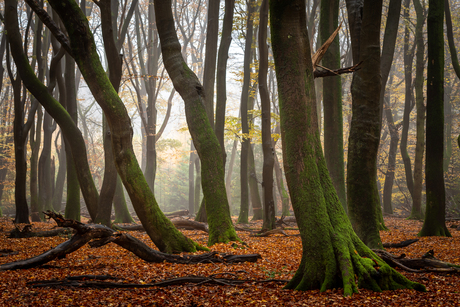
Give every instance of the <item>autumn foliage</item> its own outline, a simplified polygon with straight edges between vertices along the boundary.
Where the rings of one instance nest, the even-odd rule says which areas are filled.
[[[387,291],[380,293],[364,290],[350,298],[344,298],[341,288],[323,292],[283,290],[283,286],[293,276],[300,262],[302,245],[297,230],[285,229],[286,236],[255,237],[246,232],[239,231],[238,235],[247,245],[240,243],[218,244],[212,247],[213,251],[236,254],[261,254],[263,258],[255,263],[235,264],[155,264],[147,263],[114,244],[92,249],[87,245],[64,258],[35,269],[10,271],[0,271],[0,306],[92,306],[99,304],[110,306],[220,306],[225,305],[244,306],[391,306],[460,306],[460,279],[458,274],[422,273],[401,272],[411,280],[424,284],[428,291],[424,293],[410,290]],[[15,227],[8,218],[0,218],[0,265],[9,262],[29,258],[42,253],[67,240],[69,235],[44,238],[10,239],[7,234]],[[411,258],[417,258],[433,249],[436,257],[441,260],[460,265],[460,231],[452,229],[453,238],[435,237],[422,237],[419,241],[404,248],[390,248],[386,250],[397,255],[404,253]],[[111,282],[135,285],[130,288],[107,289],[94,287],[33,287],[38,281],[63,280],[67,277],[83,275],[112,276]],[[390,230],[381,232],[382,242],[395,243],[415,238],[422,225],[420,221],[409,221],[399,218],[386,218],[385,222]],[[210,277],[209,283],[196,284],[188,283],[162,287],[142,287],[148,284],[187,276]],[[200,231],[183,231],[187,236],[202,244],[207,244],[207,235]],[[221,278],[244,280],[248,282],[231,285],[210,283]],[[55,227],[55,222],[33,224],[33,230],[49,230]],[[141,231],[130,233],[154,248],[147,235]],[[447,224],[458,227],[459,221]],[[260,222],[250,228],[260,228]]]

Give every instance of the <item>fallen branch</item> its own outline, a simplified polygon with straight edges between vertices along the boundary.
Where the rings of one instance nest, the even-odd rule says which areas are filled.
[[[419,239],[409,239],[411,240],[406,240],[399,243],[383,243],[383,247],[388,248],[400,248],[405,247],[419,241]]]
[[[174,219],[176,220],[171,220],[175,227],[179,229],[184,228],[182,229],[195,230],[200,230],[205,232],[208,233],[209,231],[207,224],[198,222],[197,221],[180,219]],[[145,231],[144,227],[140,224],[136,224],[138,225],[130,225],[126,226],[118,225],[114,225],[114,228],[118,230],[131,231]]]
[[[379,257],[393,267],[398,267],[402,269],[410,272],[419,273],[425,272],[450,273],[460,273],[460,266],[442,261],[435,258],[428,258],[427,254],[432,255],[434,251],[430,251],[421,258],[417,258],[413,259],[405,258],[406,256],[404,253],[399,256],[392,255],[392,254],[382,250],[373,250]]]
[[[361,66],[362,62],[359,62],[359,63],[350,67],[342,68],[334,70],[318,66],[323,69],[321,70],[316,69],[314,72],[314,78],[320,78],[332,76],[335,76],[343,74],[352,73],[360,69],[360,64]]]
[[[221,278],[215,277],[222,274],[214,274],[208,277],[200,276],[188,276],[175,278],[152,283],[135,283],[113,282],[108,282],[103,280],[113,279],[122,280],[122,278],[119,278],[108,275],[96,276],[90,276],[88,275],[67,277],[62,280],[40,280],[27,282],[28,285],[35,288],[38,287],[49,287],[53,288],[72,287],[111,288],[141,288],[162,287],[187,284],[194,284],[198,285],[209,284],[214,284],[228,286],[234,286],[245,283],[266,283],[271,282],[286,283],[290,280],[267,279],[269,280],[252,280],[233,278]],[[227,275],[230,273],[223,273]]]
[[[289,236],[284,230],[280,228],[276,228],[276,229],[271,230],[260,233],[252,234],[249,236],[256,237],[268,237],[272,235],[279,234],[286,236]]]
[[[42,254],[35,257],[14,262],[6,263],[0,266],[0,270],[9,270],[30,268],[39,266],[57,258],[61,258],[79,249],[87,243],[92,247],[99,247],[112,242],[130,251],[140,258],[148,262],[160,263],[164,262],[188,264],[197,263],[226,263],[255,262],[262,257],[258,254],[244,255],[221,254],[214,252],[196,255],[183,255],[185,256],[167,254],[153,249],[138,239],[127,234],[115,232],[114,230],[103,225],[95,224],[88,225],[77,221],[66,219],[59,214],[49,211],[44,214],[55,220],[59,227],[69,227],[75,229],[76,232],[69,241],[64,242]]]

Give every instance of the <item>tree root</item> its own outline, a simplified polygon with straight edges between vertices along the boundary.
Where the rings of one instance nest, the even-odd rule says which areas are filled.
[[[73,228],[76,232],[71,239],[42,254],[32,258],[4,264],[0,266],[0,270],[9,270],[30,268],[39,266],[49,262],[57,258],[62,258],[82,247],[87,243],[92,247],[99,247],[112,242],[132,252],[140,258],[148,262],[159,263],[163,262],[189,264],[196,263],[226,263],[255,262],[262,257],[258,254],[244,255],[221,254],[214,252],[196,255],[186,255],[182,256],[169,254],[157,251],[151,248],[141,241],[127,234],[119,233],[103,225],[93,225],[84,224],[80,222],[63,218],[62,215],[49,211],[44,214],[53,218],[60,227],[68,227]]]

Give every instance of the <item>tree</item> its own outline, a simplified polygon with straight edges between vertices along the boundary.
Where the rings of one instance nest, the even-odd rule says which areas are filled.
[[[422,5],[419,0],[413,0],[414,5],[417,17],[415,34],[416,52],[416,74],[414,83],[415,87],[415,99],[417,116],[416,119],[416,145],[414,161],[414,180],[413,203],[409,219],[423,219],[422,204],[423,173],[422,175],[423,162],[424,144],[425,142],[424,137],[425,109],[423,93],[424,73],[424,51],[425,49],[423,35],[423,25],[425,21],[424,10]]]
[[[180,45],[175,30],[174,21],[171,10],[171,2],[155,0],[155,10],[163,57],[163,61],[174,86],[184,100],[187,124],[202,164],[201,172],[202,178],[202,186],[206,205],[206,209],[209,226],[209,233],[208,246],[221,242],[226,242],[238,239],[231,220],[224,182],[224,172],[221,149],[216,136],[208,120],[204,106],[203,88],[195,74],[189,68],[182,57]]]
[[[424,291],[423,285],[411,282],[386,264],[371,251],[356,235],[338,198],[328,173],[321,147],[316,114],[316,103],[313,82],[313,73],[308,36],[306,28],[305,0],[271,0],[270,5],[270,13],[272,42],[279,93],[281,124],[281,133],[283,146],[284,168],[294,210],[301,234],[303,250],[301,263],[295,275],[285,288],[301,290],[319,289],[323,291],[340,286],[344,287],[344,295],[348,296],[356,292],[358,287],[376,290],[410,288]],[[365,1],[363,15],[370,15],[374,1]]]
[[[74,1],[68,1],[52,1],[51,5],[61,18],[69,35],[70,44],[59,30],[51,24],[47,24],[65,47],[74,57],[92,93],[102,108],[107,117],[112,134],[112,147],[118,171],[130,197],[137,214],[151,239],[160,250],[167,252],[194,251],[201,247],[180,233],[161,211],[144,177],[134,154],[132,144],[132,134],[131,121],[121,100],[112,86],[100,62],[93,36],[89,29],[88,20]],[[11,17],[10,23],[17,23],[17,17],[13,16],[16,11],[17,2],[13,0],[7,2]],[[47,20],[41,11],[42,20]]]
[[[359,36],[359,52],[353,45],[353,57],[356,64],[355,51],[359,53],[358,60],[363,62],[359,71],[354,74],[351,87],[352,99],[352,118],[350,127],[347,172],[347,201],[349,217],[355,231],[362,241],[371,248],[383,248],[379,234],[380,226],[378,222],[381,217],[381,210],[377,187],[377,155],[380,137],[380,93],[381,87],[380,64],[380,27],[382,8],[381,1],[372,4],[364,5],[362,11],[362,24]]]
[[[260,11],[259,34],[259,52],[260,56],[259,63],[259,91],[261,99],[262,123],[262,142],[264,162],[263,163],[263,210],[263,229],[270,230],[275,229],[275,206],[273,196],[273,182],[274,160],[275,149],[272,147],[271,126],[271,108],[270,99],[267,82],[268,66],[267,25],[268,27],[268,11],[269,5],[268,0],[264,0],[261,5]]]
[[[247,1],[247,12],[246,35],[244,53],[243,84],[241,98],[241,118],[242,134],[243,134],[241,146],[241,162],[240,173],[241,195],[240,213],[238,219],[238,223],[248,223],[249,205],[249,194],[248,171],[248,161],[250,141],[249,135],[248,110],[248,104],[250,92],[250,83],[251,79],[250,74],[250,64],[252,60],[253,23],[253,13],[255,4],[253,0]]]
[[[323,94],[324,116],[324,153],[329,172],[342,205],[347,210],[345,181],[343,147],[343,130],[342,107],[342,85],[340,76],[336,76],[323,79]],[[320,26],[321,44],[324,44],[329,38],[330,34],[338,28],[339,0],[322,0],[321,5]],[[336,37],[324,55],[322,65],[331,69],[340,67],[340,52],[339,37]]]
[[[428,43],[427,90],[426,119],[426,157],[425,170],[426,192],[426,211],[424,224],[418,236],[452,236],[445,225],[445,191],[443,165],[444,129],[444,62],[444,35],[443,37],[444,4],[443,0],[429,0],[428,17],[427,21]]]

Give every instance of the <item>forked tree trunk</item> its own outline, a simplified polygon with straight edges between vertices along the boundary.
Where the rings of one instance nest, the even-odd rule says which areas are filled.
[[[306,30],[305,1],[301,0],[288,1],[284,0],[271,0],[270,10],[273,50],[278,83],[280,102],[281,132],[283,145],[284,165],[291,198],[302,240],[303,250],[301,263],[295,275],[285,288],[301,290],[321,289],[320,291],[343,286],[345,297],[357,292],[358,287],[376,290],[410,288],[421,290],[426,289],[421,285],[410,281],[386,264],[369,249],[355,234],[335,191],[327,170],[320,142],[316,113],[316,105],[310,49]],[[370,6],[375,4],[367,0],[363,10],[365,15]]]

